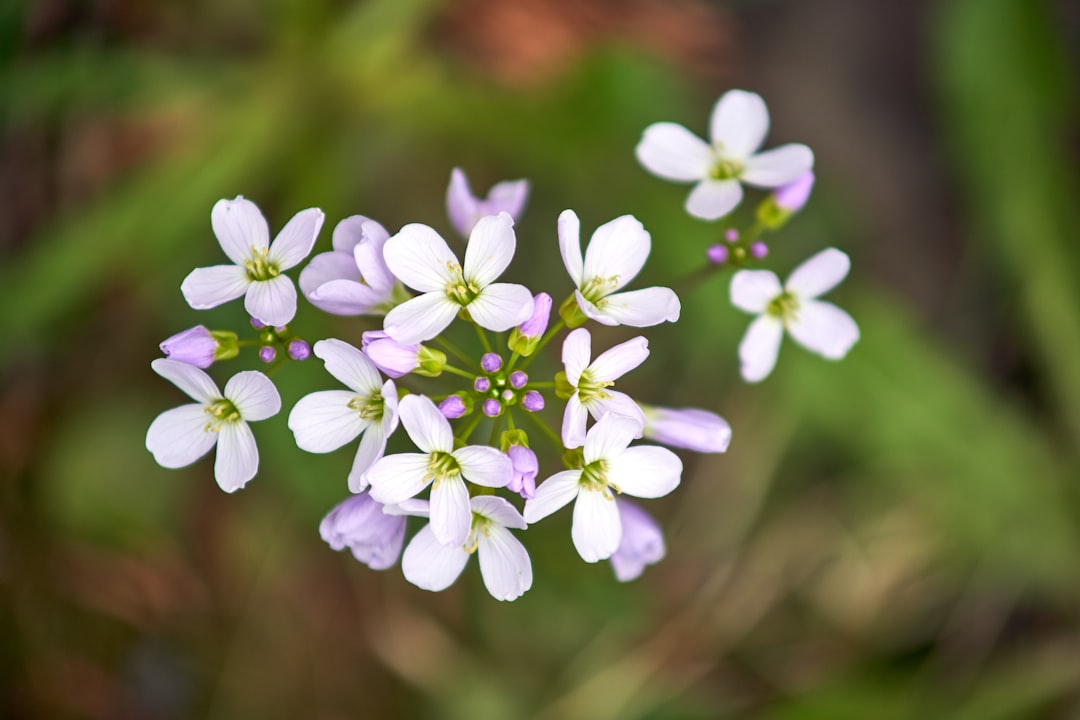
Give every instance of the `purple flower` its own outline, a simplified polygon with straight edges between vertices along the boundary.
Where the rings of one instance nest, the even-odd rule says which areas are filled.
[[[646,567],[659,561],[665,556],[666,550],[662,532],[659,526],[651,516],[635,504],[620,497],[616,501],[622,528],[622,535],[618,548],[610,559],[617,579],[621,582],[627,582],[640,576]]]
[[[644,436],[669,446],[682,448],[704,453],[717,453],[726,451],[731,439],[731,429],[728,423],[717,414],[704,410],[693,408],[673,408],[642,405],[646,420]]]
[[[288,347],[288,353],[291,358],[296,361],[302,361],[308,359],[311,355],[311,346],[305,340],[299,339],[292,340]]]
[[[378,369],[391,378],[398,378],[415,370],[419,365],[418,355],[420,344],[404,345],[396,342],[383,331],[369,331],[362,334],[362,350],[375,365]]]
[[[519,445],[513,445],[506,451],[513,465],[513,480],[506,486],[508,490],[518,493],[525,499],[534,498],[536,486],[535,481],[539,469],[537,455],[529,448]]]
[[[508,181],[500,182],[491,188],[486,199],[481,200],[472,194],[467,178],[461,168],[453,168],[446,198],[447,212],[452,224],[462,237],[468,238],[475,225],[482,217],[506,212],[517,221],[520,217],[528,197],[529,185],[527,180]]]
[[[727,247],[718,243],[710,246],[707,251],[707,257],[710,262],[717,265],[723,264],[729,258],[729,251]]]
[[[779,207],[791,213],[797,212],[803,208],[808,200],[815,182],[815,176],[812,170],[808,170],[793,181],[776,189],[773,194],[774,200]]]
[[[299,282],[302,292],[312,304],[328,313],[347,316],[385,313],[394,305],[395,291],[401,292],[396,279],[390,272],[383,257],[383,247],[389,235],[382,225],[363,216],[355,215],[340,221],[333,231],[333,251],[317,254],[300,274]]]
[[[276,358],[277,352],[275,347],[267,345],[260,347],[258,354],[261,361],[265,363],[272,363]]]
[[[401,554],[404,541],[406,521],[405,516],[385,514],[383,505],[365,493],[350,497],[331,510],[320,523],[320,535],[336,552],[349,547],[356,560],[375,570],[385,570],[394,565]]]
[[[183,331],[168,338],[160,344],[160,349],[168,358],[189,364],[204,369],[210,366],[214,361],[218,344],[208,329],[200,325]]]

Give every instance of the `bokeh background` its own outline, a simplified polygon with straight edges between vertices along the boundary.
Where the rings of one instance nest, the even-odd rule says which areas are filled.
[[[0,8],[0,718],[587,718],[591,719],[1080,718],[1080,253],[1077,240],[1077,59],[1080,7],[1067,0],[624,0],[192,0],[5,0]],[[568,290],[554,239],[557,212],[575,207],[587,229],[628,211],[640,217],[655,239],[646,281],[664,282],[694,270],[718,231],[681,211],[686,189],[649,177],[631,153],[646,124],[671,119],[704,134],[710,104],[732,86],[761,92],[774,117],[769,144],[801,140],[816,149],[818,184],[810,206],[771,242],[770,264],[781,273],[828,244],[848,250],[855,270],[832,297],[858,319],[864,337],[844,363],[831,364],[786,344],[774,376],[752,388],[738,380],[735,346],[748,320],[728,305],[725,277],[684,293],[682,322],[649,331],[653,356],[626,387],[643,400],[710,407],[731,421],[735,438],[727,455],[687,456],[682,488],[650,506],[667,530],[668,558],[629,586],[616,583],[607,564],[584,565],[570,546],[567,511],[528,532],[537,581],[518,603],[491,601],[473,564],[451,590],[434,596],[327,549],[315,531],[320,517],[344,496],[349,452],[314,457],[295,449],[282,416],[256,426],[263,468],[246,490],[228,497],[215,486],[209,460],[177,472],[158,468],[142,445],[149,421],[183,397],[148,369],[161,338],[194,324],[243,328],[239,302],[202,314],[185,307],[178,286],[190,268],[222,261],[208,217],[215,200],[243,193],[261,205],[275,231],[299,208],[322,206],[328,219],[317,248],[327,250],[334,221],[361,212],[393,228],[418,220],[449,232],[442,200],[451,167],[463,166],[479,189],[506,177],[534,182],[512,276],[560,297]],[[312,340],[331,335],[355,340],[371,322],[328,318],[303,305],[294,327]],[[287,407],[305,392],[333,385],[315,361],[288,366],[276,377]],[[247,357],[214,374],[257,365]]]

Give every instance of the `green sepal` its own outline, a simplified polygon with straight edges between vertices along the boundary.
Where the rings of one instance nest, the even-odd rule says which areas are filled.
[[[422,345],[419,348],[417,356],[418,366],[413,372],[419,375],[429,377],[436,377],[441,375],[443,368],[446,364],[447,358],[444,352]]]
[[[555,393],[558,398],[564,400],[569,400],[577,391],[575,387],[569,383],[565,371],[558,371],[555,376]]]
[[[576,294],[571,294],[563,302],[560,306],[559,311],[560,316],[563,320],[568,328],[575,328],[584,325],[589,319],[580,308],[577,299]]]
[[[529,357],[535,352],[542,336],[527,337],[521,333],[519,329],[515,327],[511,332],[507,344],[510,350],[523,357]]]
[[[768,229],[774,231],[780,229],[790,218],[795,213],[780,206],[776,201],[774,195],[768,195],[756,208],[756,217],[759,223]]]
[[[511,430],[507,430],[501,433],[499,442],[501,451],[505,453],[508,452],[509,448],[516,445],[529,448],[528,437],[524,430],[517,428]]]
[[[568,469],[581,469],[584,467],[583,448],[574,448],[572,449],[566,449],[562,456],[563,465]]]
[[[232,359],[239,355],[239,341],[237,333],[230,331],[210,331],[210,335],[216,341],[216,347],[214,353],[214,362]]]

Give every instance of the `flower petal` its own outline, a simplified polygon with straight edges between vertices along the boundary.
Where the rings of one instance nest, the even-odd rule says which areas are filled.
[[[594,278],[601,278],[605,280],[605,295],[613,292],[628,284],[641,270],[651,250],[651,237],[639,220],[630,215],[624,215],[601,225],[593,234],[585,253],[583,272],[583,278],[585,283]]]
[[[737,308],[749,313],[758,314],[765,312],[770,302],[782,294],[783,290],[778,277],[773,272],[766,270],[740,270],[732,278],[729,290],[731,302]]]
[[[645,421],[644,413],[635,401],[623,392],[608,390],[606,398],[590,401],[587,405],[590,414],[597,420],[601,419],[608,413],[634,420],[638,429],[633,437],[640,438],[643,432]]]
[[[624,451],[635,438],[640,437],[640,426],[633,418],[618,414],[610,413],[599,419],[590,431],[584,445],[583,456],[585,464],[589,464],[601,459],[606,460],[616,457]]]
[[[397,278],[391,273],[385,262],[383,251],[389,235],[383,226],[376,221],[365,219],[362,225],[362,237],[353,250],[354,260],[364,282],[380,295],[388,296],[397,282]]]
[[[577,294],[579,305],[586,316],[606,326],[623,325],[633,327],[649,327],[665,322],[677,322],[680,316],[681,305],[678,297],[673,290],[665,287],[652,287],[609,295],[601,300],[598,307],[585,300],[578,290]]]
[[[608,461],[608,480],[617,486],[625,494],[642,498],[656,498],[666,496],[680,484],[683,467],[681,460],[670,450],[655,446],[635,446],[627,449]]]
[[[500,276],[510,264],[516,249],[516,241],[513,218],[507,213],[503,212],[495,216],[487,216],[480,219],[474,227],[469,236],[464,262],[464,275],[465,279],[476,283],[480,288],[484,288]]]
[[[414,443],[425,453],[442,452],[450,453],[454,451],[453,433],[447,420],[429,398],[422,395],[410,394],[399,400],[399,414],[406,431]]]
[[[215,477],[220,487],[226,492],[231,493],[244,487],[257,473],[259,462],[258,452],[254,436],[246,422],[238,421],[222,423],[218,431],[218,442],[215,466]]]
[[[651,173],[659,177],[676,182],[691,182],[699,180],[707,176],[713,161],[713,155],[709,145],[686,128],[674,123],[662,122],[653,124],[646,128],[640,141],[635,150],[635,155],[643,167]]]
[[[461,472],[465,479],[472,483],[492,488],[505,487],[513,477],[513,465],[509,458],[495,448],[483,446],[466,446],[453,452],[453,456],[461,468]]]
[[[591,380],[603,382],[613,381],[642,364],[649,355],[648,340],[642,336],[638,336],[613,347],[602,353],[588,365]]]
[[[703,453],[717,453],[726,451],[730,443],[732,433],[730,425],[721,417],[713,412],[696,408],[673,408],[657,406],[643,406],[646,418],[644,436],[670,446],[683,448]]]
[[[586,427],[588,415],[588,411],[581,402],[576,392],[568,401],[564,413],[561,435],[563,445],[569,449],[581,447],[586,438]]]
[[[454,583],[464,569],[470,555],[460,546],[444,546],[436,538],[430,524],[419,531],[406,548],[402,560],[402,569],[404,577],[411,583],[422,589],[436,592],[444,590]]]
[[[491,520],[501,526],[509,528],[524,529],[528,526],[523,517],[512,504],[503,498],[489,495],[471,497],[471,507],[473,512]]]
[[[533,579],[531,563],[528,553],[522,543],[505,528],[496,525],[488,528],[486,532],[479,534],[477,551],[481,573],[486,588],[496,600],[511,601],[521,596],[531,587]]]
[[[569,333],[564,340],[562,350],[562,359],[568,382],[575,387],[579,384],[581,374],[590,363],[591,353],[591,334],[586,328],[578,328]]]
[[[430,509],[431,527],[437,540],[444,545],[461,547],[469,536],[472,516],[468,490],[464,481],[459,475],[451,475],[437,481],[432,488],[430,498]]]
[[[740,371],[745,381],[754,383],[765,379],[771,372],[776,362],[783,335],[783,323],[776,318],[762,314],[751,323],[743,337],[738,350],[741,364]]]
[[[281,409],[281,400],[277,388],[266,375],[258,371],[243,371],[233,376],[227,383],[224,390],[224,396],[233,403],[245,421],[260,421],[276,415]]]
[[[784,288],[801,299],[815,298],[828,292],[841,282],[848,274],[850,267],[850,259],[846,254],[836,248],[826,248],[805,261],[792,272],[785,283]]]
[[[802,144],[787,144],[751,157],[745,161],[745,168],[740,177],[743,182],[759,187],[770,188],[780,187],[797,179],[813,168],[814,156],[810,148]]]
[[[830,303],[816,300],[806,300],[801,302],[795,318],[787,321],[787,329],[792,338],[804,347],[829,359],[835,360],[843,358],[860,337],[859,328],[847,312]]]
[[[450,182],[447,189],[446,202],[447,213],[451,223],[462,237],[468,238],[476,221],[478,214],[479,201],[472,193],[465,173],[459,167],[452,170]]]
[[[582,488],[575,503],[572,528],[572,540],[581,557],[587,562],[596,562],[610,557],[618,548],[621,538],[621,522],[615,500],[604,490],[594,490]]]
[[[184,467],[193,463],[208,453],[217,441],[218,434],[207,429],[209,418],[202,404],[187,404],[166,411],[157,416],[148,429],[146,437],[146,447],[153,455],[156,462],[163,467],[172,469]]]
[[[211,213],[211,220],[213,231],[226,255],[236,264],[242,266],[244,262],[252,257],[253,249],[260,250],[269,247],[269,229],[266,219],[255,204],[240,195],[232,200],[222,199],[216,202]]]
[[[711,221],[724,217],[734,210],[742,200],[743,190],[738,180],[731,179],[722,181],[710,180],[705,180],[695,186],[687,198],[685,208],[690,215],[704,220]]]
[[[458,260],[445,241],[434,229],[422,224],[408,224],[387,241],[383,249],[384,259],[391,272],[407,286],[423,293],[445,290],[447,284],[454,279],[454,268],[460,267]]]
[[[529,195],[530,185],[528,180],[521,179],[512,181],[503,181],[494,185],[489,191],[484,205],[492,212],[506,212],[517,221],[523,211]]]
[[[359,280],[360,275],[351,252],[334,251],[321,253],[314,256],[308,264],[304,267],[299,276],[299,284],[302,292],[305,296],[309,296],[323,284],[336,280],[346,280],[355,282]]]
[[[420,295],[393,308],[384,318],[384,331],[398,343],[408,345],[429,340],[435,337],[450,325],[461,306],[448,299],[445,293],[441,290]]]
[[[619,547],[610,559],[617,579],[621,582],[627,582],[640,576],[646,567],[662,560],[666,552],[662,531],[656,521],[647,513],[632,502],[619,498],[616,502],[619,510],[623,533]]]
[[[537,487],[535,497],[527,500],[524,509],[523,518],[530,524],[535,523],[557,511],[571,502],[577,497],[580,487],[581,470],[567,470],[552,475]]]
[[[355,439],[369,424],[355,409],[349,407],[349,403],[356,397],[355,393],[342,390],[332,390],[311,393],[300,399],[293,408],[288,419],[288,427],[294,434],[297,446],[308,452],[323,453],[334,451]]]
[[[383,380],[378,370],[372,362],[362,351],[343,341],[331,338],[316,342],[313,348],[314,354],[324,362],[327,371],[345,385],[361,395],[367,396],[380,391],[383,385]]]
[[[243,267],[236,265],[220,265],[194,269],[186,276],[181,286],[181,291],[189,306],[198,310],[213,308],[244,295],[252,281]]]
[[[503,332],[528,320],[532,313],[533,303],[532,293],[524,285],[504,283],[495,283],[487,286],[481,292],[467,307],[469,314],[478,325],[495,332]]]
[[[315,307],[332,314],[344,316],[352,316],[372,314],[381,314],[374,311],[375,307],[385,302],[386,298],[368,286],[354,280],[338,279],[326,282],[307,294],[307,298]]]
[[[172,383],[191,398],[205,404],[222,397],[218,388],[208,374],[189,364],[174,360],[159,358],[151,362],[151,366],[154,372]]]
[[[379,502],[387,505],[398,504],[416,496],[425,489],[432,479],[428,474],[429,455],[421,453],[406,453],[384,456],[367,470],[367,479],[371,486],[370,495]]]
[[[580,287],[582,283],[582,277],[584,262],[582,256],[580,244],[580,222],[574,210],[567,209],[560,214],[558,220],[558,232],[561,255],[566,269],[576,287]]]
[[[288,270],[301,262],[310,254],[326,216],[320,209],[311,208],[299,212],[291,218],[278,234],[270,247],[269,259],[277,264],[281,271]]]
[[[369,487],[367,472],[384,455],[387,441],[387,435],[383,430],[381,424],[371,424],[362,435],[348,478],[349,490],[354,493],[362,492]]]
[[[740,90],[731,90],[724,94],[714,106],[710,120],[710,137],[714,146],[723,157],[735,160],[744,160],[757,150],[762,144],[769,128],[769,115],[763,99],[757,94]]]
[[[296,290],[291,279],[285,275],[280,275],[270,280],[250,282],[245,299],[245,308],[249,314],[269,326],[283,326],[291,322],[296,312],[297,301]]]

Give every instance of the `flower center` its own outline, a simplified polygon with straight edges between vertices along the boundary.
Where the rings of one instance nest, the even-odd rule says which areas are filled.
[[[470,533],[463,548],[467,552],[471,554],[477,550],[478,544],[478,538],[481,533],[486,536],[490,535],[490,526],[492,521],[487,517],[473,511]]]
[[[599,306],[601,300],[612,292],[618,286],[618,276],[613,276],[608,278],[596,277],[589,278],[580,290],[585,299],[594,305]]]
[[[378,391],[366,397],[362,396],[356,396],[348,403],[348,407],[352,410],[358,412],[362,419],[374,421],[380,421],[384,413],[384,399]]]
[[[610,482],[607,477],[608,465],[605,459],[599,459],[583,466],[579,484],[583,490],[601,492],[608,499],[614,499],[611,490],[621,494],[621,489],[616,485]]]
[[[460,467],[458,463],[450,453],[439,451],[434,451],[430,456],[426,475],[433,480],[433,487],[437,487],[441,481],[451,477],[460,475]]]
[[[580,400],[584,403],[593,400],[602,400],[611,396],[604,389],[614,385],[614,381],[600,381],[594,380],[589,370],[584,370],[581,374],[578,385],[577,390]]]
[[[782,320],[786,320],[794,318],[797,313],[799,306],[798,302],[795,296],[790,293],[785,291],[771,300],[766,308],[766,313],[771,316],[776,317]]]
[[[480,293],[481,288],[474,282],[466,280],[463,276],[463,271],[461,266],[455,263],[447,263],[451,274],[451,279],[446,286],[446,293],[448,298],[464,307],[470,304]]]
[[[265,281],[270,280],[276,277],[280,274],[280,270],[276,263],[271,262],[268,257],[269,248],[256,248],[252,246],[251,258],[244,261],[244,266],[250,279],[254,281]]]
[[[218,432],[223,424],[237,422],[242,419],[239,411],[231,401],[225,398],[220,398],[213,401],[204,407],[204,411],[211,417],[204,429],[210,432]]]
[[[742,163],[736,160],[732,160],[721,157],[717,159],[710,171],[709,175],[712,179],[720,181],[732,179],[739,177],[744,172],[744,167]]]

